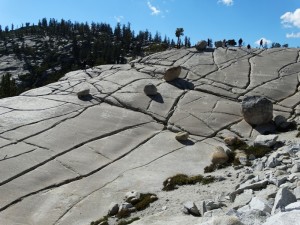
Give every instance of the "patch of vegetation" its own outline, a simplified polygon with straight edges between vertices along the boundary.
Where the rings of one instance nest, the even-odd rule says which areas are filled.
[[[138,220],[141,218],[137,217],[135,217],[129,220],[122,220],[117,223],[117,225],[125,225],[133,223],[133,222]]]
[[[150,193],[146,193],[144,194],[142,193],[140,197],[140,200],[135,204],[134,205],[134,206],[138,212],[139,211],[146,209],[148,206],[149,208],[150,203],[154,202],[155,201],[159,199],[154,194]]]
[[[257,158],[261,158],[271,151],[272,151],[272,149],[268,147],[262,146],[249,146],[245,149],[243,149],[245,152],[247,156],[251,155],[251,154],[255,156]]]
[[[166,179],[163,183],[163,190],[166,191],[170,191],[175,189],[179,186],[186,185],[193,185],[197,183],[206,184],[208,184],[214,182],[214,177],[210,176],[205,177],[201,175],[191,176],[190,177],[184,174],[178,174],[174,176]]]
[[[105,216],[97,220],[90,223],[90,225],[99,225],[101,222],[101,225],[109,225],[108,222],[108,216]]]

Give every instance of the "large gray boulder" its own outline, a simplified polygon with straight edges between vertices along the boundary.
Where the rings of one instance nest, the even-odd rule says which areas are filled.
[[[264,97],[258,96],[249,96],[245,98],[244,99],[242,103],[242,114],[246,122],[252,125],[259,125],[267,123],[271,121],[273,117],[273,105],[271,101]]]

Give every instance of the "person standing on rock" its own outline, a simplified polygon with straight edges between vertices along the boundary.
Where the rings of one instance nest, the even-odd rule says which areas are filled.
[[[239,46],[240,47],[241,47],[243,42],[242,38],[240,38],[238,42]]]
[[[247,46],[248,53],[250,53],[251,49],[251,47],[249,43]]]
[[[258,48],[262,47],[263,49],[263,39],[261,39],[260,42],[260,47]]]

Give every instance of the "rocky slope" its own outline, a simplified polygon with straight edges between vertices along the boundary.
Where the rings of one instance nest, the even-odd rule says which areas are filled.
[[[127,191],[151,192],[159,197],[148,209],[135,214],[143,219],[132,224],[201,224],[205,219],[182,214],[182,204],[187,201],[194,201],[199,207],[199,202],[204,200],[225,201],[226,206],[222,206],[219,212],[225,214],[234,204],[228,198],[238,184],[254,178],[257,183],[266,176],[265,169],[260,170],[246,166],[237,170],[231,167],[214,172],[226,178],[207,186],[198,185],[183,187],[171,192],[162,191],[164,179],[179,173],[191,175],[204,173],[203,169],[210,164],[210,156],[217,145],[225,146],[222,136],[234,135],[251,143],[257,135],[269,133],[271,129],[260,126],[254,128],[244,121],[241,115],[241,101],[245,96],[260,95],[267,97],[273,102],[274,116],[281,115],[300,124],[300,72],[299,49],[281,49],[255,50],[249,54],[245,49],[233,48],[218,48],[211,52],[198,52],[194,49],[172,50],[154,54],[136,61],[130,65],[107,65],[68,73],[58,82],[25,92],[19,96],[0,100],[0,159],[0,197],[0,224],[88,224],[107,214],[107,210],[112,202],[121,203]],[[170,66],[182,66],[180,78],[173,81],[167,82],[162,79],[165,72]],[[299,144],[295,131],[291,133],[280,134],[279,140],[286,140],[285,146]],[[144,88],[149,82],[157,86],[158,94],[154,96],[145,95]],[[190,133],[189,141],[178,142],[175,138],[176,132],[183,130]],[[81,99],[77,97],[77,92],[88,88],[91,94]],[[291,165],[299,159],[299,155],[291,157],[287,164]],[[250,203],[244,200],[236,209]],[[252,192],[246,197],[251,200],[256,194]],[[290,179],[290,183],[295,185],[296,179]],[[255,177],[246,179],[247,173]],[[287,168],[286,175],[291,172]],[[211,216],[217,215],[211,212]]]

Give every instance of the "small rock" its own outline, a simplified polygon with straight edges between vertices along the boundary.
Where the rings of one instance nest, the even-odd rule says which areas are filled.
[[[180,141],[184,141],[188,140],[189,136],[189,133],[187,132],[179,132],[178,134],[177,132],[175,139],[176,137],[176,140]]]
[[[79,98],[83,98],[89,96],[90,92],[90,89],[89,88],[85,88],[77,92],[78,99]]]
[[[250,203],[249,204],[250,208],[254,210],[258,210],[263,211],[269,213],[271,213],[272,208],[271,208],[266,200],[262,198],[257,197],[253,197]]]
[[[278,138],[278,135],[258,135],[254,141],[254,146],[258,146],[271,147],[275,144]]]
[[[215,201],[207,201],[206,205],[206,209],[208,210],[212,210],[217,209],[222,207],[222,204],[214,202]]]
[[[197,207],[194,202],[190,201],[186,202],[185,202],[183,206],[184,206],[184,209],[187,209],[185,211],[187,210],[190,214],[196,216],[200,216],[200,213]]]
[[[242,207],[248,204],[251,200],[253,196],[253,191],[251,190],[245,190],[245,191],[236,197],[234,203],[232,207],[233,209],[237,209]]]
[[[289,204],[297,201],[296,197],[295,196],[292,192],[289,191],[287,187],[286,187],[279,189],[279,190],[276,195],[274,205],[272,209],[272,215],[276,213],[277,210],[284,210],[285,206],[289,205]]]
[[[109,207],[108,211],[108,215],[111,216],[113,216],[117,214],[119,210],[119,205],[116,203],[112,202]]]
[[[286,212],[296,210],[300,210],[300,202],[296,202],[292,203],[286,206],[285,209]]]
[[[236,195],[241,193],[245,190],[247,189],[258,190],[262,189],[266,187],[269,181],[266,179],[263,180],[258,182],[247,184],[246,183],[241,185],[240,186],[238,189],[230,194],[231,200],[231,201],[235,201],[234,200],[236,196]]]
[[[291,173],[295,173],[300,172],[300,163],[299,162],[295,164],[291,169]]]
[[[243,99],[242,104],[242,114],[246,122],[252,125],[258,125],[267,123],[271,121],[273,117],[273,105],[271,101],[264,97],[258,96],[248,96]]]
[[[155,85],[151,83],[150,83],[146,85],[145,85],[144,89],[144,93],[149,96],[152,96],[157,95],[157,89]]]
[[[172,81],[178,78],[181,72],[181,67],[179,66],[175,67],[172,67],[167,70],[166,71],[164,75],[164,79],[167,81]]]
[[[218,146],[217,146],[214,151],[211,157],[211,162],[214,164],[223,164],[227,162],[228,160],[228,156],[223,148],[224,147]]]
[[[236,150],[235,153],[235,160],[241,164],[244,165],[246,165],[248,160],[247,161],[247,156],[245,152],[246,151],[240,150]]]
[[[271,198],[275,198],[276,194],[278,190],[278,187],[275,185],[269,184],[266,188],[260,191],[256,194],[256,197],[265,198],[267,200]]]
[[[207,212],[206,203],[205,201],[200,201],[199,205],[198,203],[199,209],[201,216],[204,216],[204,213]]]
[[[294,190],[294,194],[297,200],[300,200],[300,186],[297,186]]]
[[[279,154],[275,152],[273,153],[269,156],[267,161],[266,163],[266,167],[273,168],[281,164],[279,160],[278,161]]]
[[[127,192],[125,195],[125,201],[129,203],[134,204],[138,202],[140,198],[140,193],[136,191],[129,191],[131,192]]]

